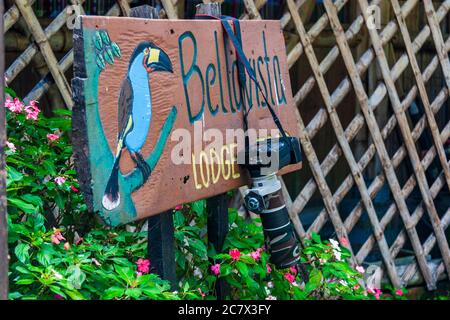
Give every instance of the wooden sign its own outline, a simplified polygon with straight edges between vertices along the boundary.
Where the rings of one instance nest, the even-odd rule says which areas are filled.
[[[75,104],[73,112],[74,149],[79,180],[90,209],[97,211],[109,225],[118,225],[160,213],[179,204],[213,196],[249,183],[246,172],[238,166],[236,154],[244,146],[237,140],[238,133],[243,131],[243,108],[249,109],[248,124],[261,136],[275,135],[271,130],[276,128],[266,104],[247,74],[245,88],[240,86],[235,51],[229,39],[224,34],[220,21],[208,20],[158,20],[81,16],[74,34],[75,58],[73,88]],[[244,21],[240,23],[244,51],[268,99],[289,135],[299,136],[287,65],[285,47],[280,21],[260,21]],[[299,169],[301,165],[287,166],[282,173]]]

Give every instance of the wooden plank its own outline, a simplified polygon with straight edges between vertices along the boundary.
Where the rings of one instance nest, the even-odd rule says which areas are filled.
[[[111,224],[125,223],[167,210],[176,204],[210,197],[247,184],[247,174],[237,164],[236,154],[243,149],[243,138],[236,141],[233,135],[243,131],[243,120],[235,60],[237,55],[230,46],[225,57],[223,30],[220,21],[194,20],[173,21],[163,20],[146,21],[130,18],[109,18],[82,16],[81,21],[84,33],[107,32],[112,42],[120,46],[123,55],[100,71],[95,61],[99,56],[93,47],[92,36],[84,37],[85,60],[91,62],[84,94],[89,95],[86,119],[92,125],[87,125],[89,157],[91,166],[95,172],[87,186],[93,190],[93,207]],[[136,167],[128,151],[120,153],[120,169],[122,173],[117,183],[121,200],[113,201],[104,198],[106,188],[116,158],[115,151],[118,144],[118,107],[119,94],[123,88],[121,82],[127,75],[132,53],[139,43],[150,38],[156,40],[172,63],[174,72],[155,72],[150,79],[153,108],[150,130],[147,136],[140,141],[144,143],[140,150],[150,163],[151,177],[146,182],[147,172],[144,176]],[[298,129],[295,119],[291,116],[294,104],[292,99],[283,38],[278,21],[242,21],[241,26],[244,48],[254,69],[259,65],[257,75],[259,81],[264,81],[267,95],[287,132],[292,136],[298,136]],[[252,82],[247,81],[251,95],[247,96],[253,106],[249,114],[249,124],[260,136],[266,130],[276,130],[276,125]],[[285,167],[279,175],[301,168],[301,164]],[[218,132],[223,140],[207,140],[207,134]],[[213,163],[213,150],[219,159]],[[104,205],[108,200],[112,205]],[[210,50],[212,43],[215,50]]]
[[[303,151],[308,160],[312,172],[323,198],[323,201],[334,227],[337,235],[341,242],[345,242],[349,245],[346,246],[352,254],[351,260],[354,265],[358,262],[354,259],[353,251],[348,240],[348,235],[340,216],[337,207],[323,173],[320,167],[320,164],[304,125],[304,124],[297,110],[296,115],[300,130],[300,138],[302,143]],[[305,36],[306,32],[303,27],[300,17],[293,2],[288,0],[288,4],[290,12],[298,32],[302,39],[303,45],[307,51],[311,49],[310,42],[304,41],[309,39],[309,37]]]
[[[427,284],[432,284],[432,279],[426,261],[425,257],[421,254],[423,250],[416,230],[410,227],[410,218],[408,208],[405,199],[402,195],[401,188],[389,155],[385,146],[384,141],[375,116],[369,104],[369,100],[363,83],[358,73],[355,62],[353,58],[351,50],[347,42],[334,5],[329,0],[325,0],[324,4],[328,14],[336,39],[338,45],[340,49],[342,58],[345,64],[354,88],[355,93],[362,111],[375,146],[389,185],[412,244],[423,274]],[[371,218],[374,231],[374,236],[377,241],[379,248],[384,259],[388,258],[390,263],[393,263],[385,238],[377,217],[375,213],[375,217]],[[403,286],[395,270],[395,265],[393,269],[386,268],[389,276],[394,285],[399,287]],[[384,239],[383,243],[380,246],[380,239]],[[394,278],[391,272],[395,273]]]
[[[4,108],[4,80],[2,76],[0,82],[0,300],[7,300],[8,296],[8,247],[7,222],[6,218],[7,212],[6,185],[6,174],[5,153],[7,137],[6,128],[6,108]],[[2,0],[0,2],[0,75],[4,74],[5,64],[5,60],[3,22],[4,1]]]
[[[450,167],[448,166],[444,148],[441,140],[438,126],[433,113],[432,113],[430,101],[427,93],[424,80],[423,80],[421,71],[414,52],[410,35],[404,18],[398,0],[392,0],[391,3],[398,22],[405,45],[411,66],[423,105],[428,123],[437,152],[440,161],[443,168],[449,190],[450,190]],[[440,36],[440,42],[438,46],[438,55],[441,61],[445,61],[443,65],[443,72],[446,76],[448,89],[450,89],[450,63],[448,59],[448,55],[444,54],[445,46]],[[433,28],[431,28],[433,35],[436,31],[433,32]]]
[[[396,90],[394,81],[391,75],[389,67],[380,38],[376,30],[369,29],[369,32],[375,52],[392,105],[395,114],[409,155],[409,158],[414,169],[418,184],[420,190],[436,236],[438,241],[442,256],[446,266],[447,272],[450,278],[450,249],[444,233],[440,224],[440,220],[433,202],[424,170],[417,152],[407,119],[403,111],[402,105]],[[367,0],[358,0],[366,22],[370,18],[367,11],[368,5]]]

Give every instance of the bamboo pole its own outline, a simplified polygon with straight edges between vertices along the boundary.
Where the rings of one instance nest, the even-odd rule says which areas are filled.
[[[15,0],[17,6],[28,27],[39,47],[46,61],[50,71],[55,81],[68,108],[71,109],[73,104],[70,87],[64,75],[58,67],[58,63],[46,36],[33,12],[31,7],[26,0]]]
[[[446,267],[447,273],[450,278],[450,249],[444,233],[440,224],[440,220],[433,202],[430,192],[424,169],[419,158],[409,126],[407,119],[403,111],[402,105],[395,88],[395,84],[390,72],[389,66],[386,57],[379,35],[376,30],[369,29],[369,33],[372,43],[383,77],[401,133],[408,151],[409,157],[415,173],[418,185],[422,195],[425,204],[441,251],[442,257]],[[366,22],[370,19],[368,12],[368,5],[367,0],[358,0]]]
[[[305,130],[304,124],[299,113],[296,111],[300,132],[300,138],[304,152],[310,164],[311,170],[322,195],[325,206],[338,236],[341,242],[346,242],[348,248],[352,254],[351,259],[353,264],[356,264],[351,246],[348,240],[348,235],[340,216],[331,192],[326,182],[325,177],[322,171],[316,154],[309,138]],[[305,36],[305,31],[301,29],[299,31],[299,26],[302,27],[302,24],[294,3],[290,0],[288,0],[289,9],[294,22],[297,27],[297,30],[303,42],[303,46],[305,46],[305,40],[310,38]],[[310,50],[311,46],[306,48]]]
[[[8,296],[8,248],[7,221],[6,217],[7,213],[6,184],[6,163],[5,155],[7,134],[6,131],[6,108],[4,108],[4,80],[1,76],[0,83],[0,300],[7,300]],[[5,65],[4,36],[3,28],[4,28],[3,18],[4,6],[4,1],[0,0],[0,74],[3,74]]]
[[[292,211],[301,212],[315,191],[316,186],[314,180],[310,179],[294,202]],[[337,162],[341,153],[340,149],[335,145],[326,157],[322,164],[322,167],[326,175],[330,171]],[[350,142],[364,124],[364,119],[359,113],[351,122],[346,130],[347,138]],[[369,100],[371,107],[375,109],[379,104],[386,93],[384,84],[380,83],[376,90],[371,96]],[[319,111],[310,123],[307,128],[311,127],[311,131],[315,133],[319,130],[321,125],[327,120],[326,113]],[[407,67],[404,63],[404,57],[407,63],[408,59],[406,55],[403,55],[394,66],[391,72],[395,81]],[[309,229],[317,231],[326,221],[326,212],[323,210],[316,221]],[[414,49],[416,53],[420,49],[420,46],[426,38],[427,27],[416,37]],[[417,94],[417,88],[415,85],[408,94],[403,104],[403,109],[410,105]],[[437,59],[433,59],[432,63],[428,66],[423,75],[424,79],[428,80],[431,76],[437,66]],[[345,188],[339,188],[342,198],[346,195],[346,190],[350,190],[353,182],[351,178],[347,177],[343,184]],[[366,59],[363,54],[357,65],[360,76],[363,72],[359,67],[364,64],[366,69],[372,58]],[[395,116],[392,116],[388,121],[385,127],[388,131],[386,136],[393,130],[396,124]],[[345,96],[350,89],[350,85],[347,77],[337,88],[335,93],[346,87]],[[440,19],[443,19],[449,8],[450,1],[446,1],[440,8]],[[370,145],[367,151],[360,161],[360,165],[363,165],[365,157],[369,156],[368,162],[373,156],[373,145]],[[358,219],[363,210],[359,203],[358,205],[346,221],[355,221],[355,219],[348,219],[356,213]],[[383,179],[375,193],[382,187],[384,180],[384,176]],[[369,188],[369,191],[376,181],[380,181],[378,176]],[[446,46],[447,50],[450,50],[450,42]],[[365,55],[368,53],[373,53],[370,48]],[[404,8],[409,3],[405,3]]]
[[[7,84],[11,83],[24,68],[31,62],[33,57],[35,56],[39,49],[36,43],[32,42],[14,61],[8,68],[5,73],[7,80]],[[46,38],[49,39],[64,26],[67,20],[68,15],[66,10],[62,10],[59,14],[47,27],[44,32]]]
[[[122,15],[126,17],[129,17],[130,15],[130,11],[131,9],[129,4],[127,0],[117,0],[117,4],[118,4],[122,12]]]
[[[429,127],[431,132],[434,144],[436,148],[439,159],[443,168],[449,190],[450,190],[450,169],[448,165],[442,141],[441,141],[438,127],[431,109],[430,101],[425,87],[425,83],[422,77],[421,71],[414,52],[412,48],[412,42],[406,24],[405,20],[401,12],[401,9],[398,0],[392,0],[391,2],[404,41],[411,67],[415,77],[416,83],[424,108]],[[450,63],[448,59],[448,55],[444,54],[445,46],[441,36],[437,48],[438,48],[438,55],[440,60],[444,61],[442,65],[448,88],[450,89]]]
[[[384,141],[373,112],[369,105],[369,101],[362,81],[358,74],[355,62],[353,61],[351,50],[346,40],[334,6],[329,0],[325,0],[324,4],[328,14],[341,54],[343,60],[349,73],[349,76],[352,81],[353,87],[363,113],[372,138],[393,196],[409,236],[422,272],[429,288],[435,287],[434,285],[423,251],[416,229],[411,226],[409,213],[405,199],[402,195],[400,186],[393,166],[385,146]],[[374,236],[379,246],[381,253],[392,258],[389,252],[389,247],[380,247],[380,235],[384,234],[376,219],[377,228],[374,228]],[[387,269],[390,278],[392,278],[391,274],[392,270]]]
[[[331,100],[331,96],[325,81],[324,76],[319,70],[319,63],[313,49],[310,41],[300,17],[292,13],[295,9],[295,5],[292,0],[288,0],[288,5],[290,9],[299,35],[301,40],[308,60],[315,77],[318,86],[325,104],[331,123],[336,135],[339,144],[343,152],[351,171],[354,180],[360,193],[363,202],[368,214],[371,223],[387,270],[390,278],[395,287],[401,287],[400,280],[395,270],[395,265],[393,260],[389,253],[389,247],[385,238],[380,228],[376,212],[369,194],[361,171],[355,159],[350,146],[345,136],[345,133],[336,110],[332,107]],[[330,22],[336,17],[328,14]],[[325,5],[329,9],[330,2],[325,1]],[[339,23],[342,33],[339,34],[344,37],[342,29]],[[349,53],[351,58],[351,52],[349,47]],[[347,58],[343,54],[343,59]]]

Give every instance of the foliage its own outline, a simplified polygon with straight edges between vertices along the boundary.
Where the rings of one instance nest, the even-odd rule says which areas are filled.
[[[7,163],[7,184],[10,261],[10,299],[215,299],[215,285],[218,279],[223,279],[231,288],[230,299],[379,299],[402,298],[404,291],[386,295],[372,288],[368,294],[361,286],[362,273],[352,268],[346,260],[349,256],[348,250],[339,246],[335,240],[324,241],[316,234],[305,240],[301,261],[309,275],[309,280],[305,283],[296,269],[278,270],[269,263],[269,255],[264,248],[264,239],[260,221],[244,219],[235,209],[229,209],[230,231],[225,241],[223,253],[218,253],[207,245],[205,200],[177,207],[174,213],[177,273],[179,280],[178,291],[171,291],[169,283],[150,273],[151,263],[144,259],[146,255],[146,234],[141,232],[127,232],[124,227],[109,229],[97,221],[94,214],[87,211],[75,175],[70,141],[71,115],[69,111],[55,110],[56,117],[43,117],[34,101],[27,107],[19,99],[7,101],[7,128],[8,132]],[[14,92],[8,87],[8,94],[14,98]],[[137,223],[138,230],[142,223]]]

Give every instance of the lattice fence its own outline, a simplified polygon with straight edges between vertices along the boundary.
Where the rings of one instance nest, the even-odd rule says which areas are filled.
[[[352,253],[352,263],[360,265],[368,262],[368,255],[376,249],[383,261],[375,266],[372,276],[368,281],[379,281],[384,276],[396,287],[423,280],[429,289],[435,288],[437,280],[450,276],[450,248],[445,232],[450,222],[450,207],[448,201],[443,211],[436,208],[435,199],[450,189],[450,169],[443,145],[450,137],[450,121],[435,118],[443,108],[448,108],[447,101],[450,89],[450,64],[448,56],[450,38],[444,39],[440,23],[449,17],[450,0],[435,2],[428,0],[389,1],[381,0],[324,0],[318,12],[315,0],[288,0],[281,22],[288,41],[288,62],[294,82],[298,76],[296,70],[300,61],[307,65],[310,73],[299,85],[299,90],[294,92],[296,105],[301,109],[296,115],[301,133],[301,139],[307,171],[306,180],[298,182],[300,193],[292,199],[283,183],[283,187],[291,218],[301,239],[321,230],[329,222],[337,237]],[[71,89],[64,73],[73,63],[73,54],[71,50],[58,62],[49,40],[70,18],[70,10],[63,10],[44,30],[32,10],[33,0],[14,0],[15,4],[5,14],[5,33],[22,17],[34,40],[6,70],[6,80],[8,84],[28,65],[39,51],[47,63],[49,74],[43,77],[28,94],[24,100],[38,99],[55,83],[68,108],[72,107]],[[358,246],[349,240],[349,235],[363,217],[367,217],[372,231]],[[407,17],[419,6],[423,6],[427,22],[411,36]],[[261,19],[260,10],[266,4],[266,0],[243,0],[246,12],[240,19]],[[389,6],[393,16],[382,16],[384,22],[380,29],[366,27],[374,21],[369,6]],[[317,151],[321,143],[315,139],[326,126],[332,127],[330,138],[334,144],[322,158]],[[306,225],[301,218],[316,195],[321,199],[321,207],[313,222]],[[351,94],[358,108],[350,122],[342,123],[342,105]],[[324,58],[319,61],[315,42],[326,32],[331,35],[331,46]],[[312,94],[320,94],[322,104],[308,122],[303,112]],[[328,175],[341,160],[349,172],[332,188]],[[346,73],[334,76],[339,78],[338,85],[331,90],[326,75],[336,63],[345,66]],[[118,0],[106,14],[111,16],[128,15],[130,8],[128,0]],[[168,19],[178,19],[180,10],[176,0],[161,0]],[[408,116],[408,110],[416,99],[422,102],[424,114],[414,125]],[[404,50],[391,62],[385,50],[395,39],[403,43]],[[373,201],[387,185],[391,195],[382,213]],[[418,63],[417,54],[430,42],[435,49],[429,63]],[[438,71],[443,75],[443,83],[433,98],[427,85]],[[426,130],[430,133],[431,141],[425,153],[419,154],[416,143]],[[401,228],[391,242],[387,240],[386,233],[394,219],[401,219]],[[367,130],[369,137],[362,151],[355,152],[354,141],[363,130]],[[341,23],[341,12],[349,6],[356,8],[356,18],[349,23]],[[414,80],[408,88],[403,88],[404,94],[399,94],[398,83],[408,69]],[[341,209],[342,201],[354,191],[357,199],[348,213],[344,215]],[[369,91],[366,81],[367,71],[374,66],[379,74],[379,79]],[[367,38],[367,47],[357,54],[350,44],[362,34]],[[388,139],[395,131],[400,136],[400,143],[396,151],[389,151]],[[413,169],[411,175],[400,181],[398,169],[407,161]],[[385,120],[381,122],[375,112],[387,101],[390,107]],[[441,172],[431,182],[426,170],[436,161]],[[396,259],[406,246],[413,248],[407,264]],[[429,221],[431,231],[424,236],[417,228],[418,223],[424,220]],[[372,168],[374,160],[380,164],[370,180],[365,179],[368,168]],[[415,189],[422,200],[412,207],[408,201]],[[439,260],[431,260],[430,253],[438,247]],[[71,4],[82,4],[84,0],[73,0]]]

